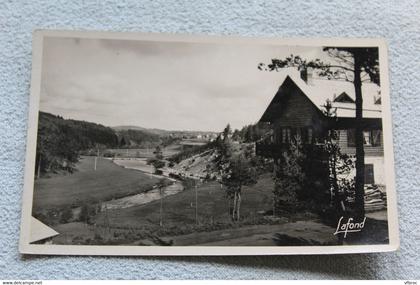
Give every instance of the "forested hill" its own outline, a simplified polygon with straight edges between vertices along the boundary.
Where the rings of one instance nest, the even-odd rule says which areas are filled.
[[[94,123],[69,119],[64,119],[59,116],[44,112],[39,112],[38,132],[37,143],[37,158],[36,163],[37,171],[45,172],[58,170],[64,168],[71,168],[73,163],[77,162],[78,156],[80,151],[89,149],[97,146],[110,147],[118,147],[118,137],[113,129]]]
[[[36,174],[40,173],[55,172],[61,170],[72,171],[75,163],[76,163],[81,152],[96,153],[96,149],[116,148],[139,147],[154,147],[158,145],[169,145],[178,139],[173,138],[167,133],[161,135],[151,132],[146,129],[142,130],[138,129],[122,129],[118,130],[95,123],[71,119],[64,119],[63,117],[44,112],[39,112],[36,165]]]
[[[126,130],[114,130],[119,139],[119,146],[124,148],[125,147],[152,147],[160,144],[164,142],[166,138],[162,136],[149,132],[145,130],[128,129]]]
[[[113,129],[99,124],[89,122],[70,119],[64,119],[60,116],[58,116],[44,112],[39,112],[38,136],[42,138],[42,136],[57,136],[57,139],[61,139],[63,143],[69,142],[73,143],[75,148],[80,149],[85,149],[90,148],[98,144],[101,144],[110,147],[116,146],[118,143],[118,138]]]

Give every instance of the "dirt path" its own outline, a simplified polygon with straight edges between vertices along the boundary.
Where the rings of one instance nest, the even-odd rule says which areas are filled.
[[[332,245],[337,244],[337,239],[333,234],[335,229],[324,225],[317,221],[299,221],[291,223],[278,224],[274,225],[255,225],[209,232],[200,232],[177,236],[165,237],[161,239],[175,246],[192,246],[190,245],[201,246],[276,246],[299,245]],[[135,244],[150,244],[150,241],[141,240]]]

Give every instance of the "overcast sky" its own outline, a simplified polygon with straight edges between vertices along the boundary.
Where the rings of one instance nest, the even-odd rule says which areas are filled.
[[[293,53],[309,59],[322,57],[321,48],[276,46],[249,44],[215,44],[168,42],[151,42],[143,41],[54,38],[46,38],[44,42],[43,65],[40,110],[63,116],[63,117],[99,123],[108,126],[131,125],[172,130],[188,130],[221,131],[228,122],[234,129],[258,121],[277,90],[284,77],[282,73],[258,71],[257,66],[260,62],[269,62],[271,58],[284,57]]]

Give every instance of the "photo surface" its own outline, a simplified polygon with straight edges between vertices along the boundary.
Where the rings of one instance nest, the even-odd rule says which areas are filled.
[[[268,40],[183,36],[41,31],[35,34],[32,87],[21,245],[22,253],[87,254],[271,254],[294,253],[325,253],[390,250],[396,248],[397,238],[391,126],[390,121],[386,51],[381,40]]]

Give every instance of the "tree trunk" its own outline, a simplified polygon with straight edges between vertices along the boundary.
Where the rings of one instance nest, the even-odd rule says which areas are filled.
[[[273,198],[272,209],[273,215],[275,218],[276,214],[276,201],[275,194],[273,194]]]
[[[273,217],[274,215],[275,217],[278,204],[277,206],[277,199],[276,186],[277,170],[278,164],[278,160],[276,159],[274,159],[273,172],[274,184],[274,188],[272,192],[273,194]]]
[[[233,207],[232,216],[232,220],[235,221],[236,212],[237,206],[237,194],[235,191],[234,196]]]
[[[332,171],[332,182],[334,201],[334,206],[338,213],[340,212],[340,199],[338,183],[337,170],[337,154],[334,150],[333,152],[332,159],[331,173]]]
[[[160,197],[160,220],[159,224],[161,228],[163,225],[163,202],[162,187],[159,187]]]
[[[195,215],[196,225],[198,225],[198,197],[197,186],[196,182],[194,182],[195,184]]]
[[[237,211],[236,209],[237,215],[237,221],[241,220],[240,219],[240,214],[241,198],[241,193],[239,192],[236,194],[238,195],[237,206]]]
[[[360,57],[356,50],[354,53],[354,81],[355,93],[356,115],[355,146],[356,144],[356,160],[355,195],[355,207],[356,215],[358,219],[363,219],[365,214],[364,205],[364,177],[365,173],[364,152],[363,124],[363,100],[362,95],[361,68]]]
[[[228,216],[231,217],[232,213],[231,201],[231,197],[228,196],[228,200],[227,198],[228,202]]]

